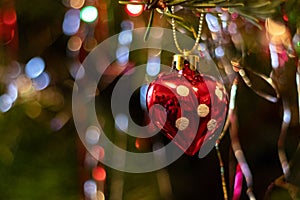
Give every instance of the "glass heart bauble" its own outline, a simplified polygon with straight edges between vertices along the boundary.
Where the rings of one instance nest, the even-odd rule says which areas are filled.
[[[148,87],[146,102],[150,117],[153,123],[170,139],[188,155],[194,155],[206,143],[210,141],[215,141],[219,135],[214,133],[222,129],[227,113],[227,107],[228,103],[227,94],[223,85],[214,78],[210,76],[201,74],[197,72],[195,59],[190,57],[184,57],[184,59],[176,60],[176,71],[167,73],[160,74]]]

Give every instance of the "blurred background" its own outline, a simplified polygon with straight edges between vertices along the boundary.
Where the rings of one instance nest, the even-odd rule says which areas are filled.
[[[0,0],[0,177],[0,199],[14,200],[55,199],[73,200],[82,199],[106,199],[147,200],[170,199],[223,199],[223,194],[219,160],[214,149],[205,158],[199,159],[197,155],[193,156],[184,155],[168,167],[151,173],[135,174],[120,172],[105,166],[97,161],[84,147],[76,131],[72,117],[72,94],[75,77],[84,75],[84,70],[80,68],[87,55],[100,43],[107,38],[119,33],[119,48],[115,55],[122,55],[107,71],[99,87],[99,93],[96,97],[96,108],[100,110],[99,121],[111,135],[112,140],[119,142],[129,150],[139,152],[151,151],[151,140],[127,137],[116,128],[109,109],[111,93],[119,77],[127,70],[152,60],[145,71],[145,79],[152,80],[160,73],[159,63],[173,64],[171,54],[152,52],[129,52],[129,46],[133,38],[128,30],[147,26],[150,13],[141,6],[132,8],[121,5],[116,0],[56,0],[32,1],[18,0]],[[241,81],[238,85],[236,100],[238,116],[240,141],[253,176],[253,183],[254,192],[258,199],[262,199],[271,183],[282,174],[277,151],[277,143],[281,128],[283,111],[281,102],[271,103],[258,96]],[[254,25],[245,21],[236,23],[243,27],[244,42],[253,46],[246,60],[247,64],[261,73],[268,75],[272,69],[264,40],[264,34]],[[227,133],[221,142],[220,148],[224,164],[225,175],[229,197],[233,191],[235,166],[229,135]],[[144,124],[147,118],[145,107],[145,87],[133,93],[130,104],[131,116],[137,124]],[[286,145],[288,159],[292,158],[297,145],[299,126],[289,128]],[[170,28],[168,20],[158,14],[154,16],[153,26]],[[292,19],[291,36],[297,35],[297,14],[291,11]],[[286,190],[276,193],[274,199],[289,199]],[[93,153],[97,157],[106,156],[103,148],[99,146]],[[244,180],[240,199],[248,199]],[[95,142],[93,129],[90,133],[86,133],[88,141]],[[155,138],[167,143],[168,141],[162,134]],[[213,58],[218,66],[223,60],[217,56]],[[128,121],[127,116],[120,116],[121,123]],[[185,18],[193,20],[193,14],[188,12]],[[296,6],[300,6],[298,2],[294,1]],[[300,36],[297,41],[300,47]],[[204,29],[210,33],[208,28]]]

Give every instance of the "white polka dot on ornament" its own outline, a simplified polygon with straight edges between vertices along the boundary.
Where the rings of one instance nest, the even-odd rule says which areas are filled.
[[[209,107],[205,104],[200,104],[197,108],[197,112],[198,116],[202,117],[206,117],[209,113],[210,111]]]
[[[182,85],[179,85],[176,89],[177,94],[184,97],[189,95],[189,90],[186,86]]]
[[[182,118],[178,118],[175,123],[176,128],[181,131],[185,130],[188,126],[189,124],[189,119],[188,119],[185,117],[180,117]]]
[[[211,119],[207,124],[207,127],[208,131],[211,131],[215,129],[217,125],[217,121],[215,119]]]

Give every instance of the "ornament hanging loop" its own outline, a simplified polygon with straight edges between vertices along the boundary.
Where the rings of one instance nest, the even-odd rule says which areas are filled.
[[[204,16],[204,12],[201,12],[199,19],[198,31],[194,45],[191,50],[181,49],[177,39],[176,30],[176,23],[174,18],[171,19],[171,24],[173,33],[173,37],[175,44],[176,47],[179,52],[185,55],[191,54],[198,46],[201,36],[203,25]],[[175,13],[175,9],[173,5],[171,8],[172,15],[173,14]]]
[[[192,71],[196,71],[199,67],[199,61],[200,63],[199,56],[195,55],[183,54],[175,54],[173,57],[173,69],[177,69],[178,71],[183,70],[183,69],[185,66],[185,62],[187,62],[189,63],[189,67]]]

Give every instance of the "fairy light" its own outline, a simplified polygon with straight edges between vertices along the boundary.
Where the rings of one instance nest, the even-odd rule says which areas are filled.
[[[26,75],[30,78],[35,78],[42,74],[45,68],[45,63],[43,59],[39,57],[35,57],[33,58],[27,63],[25,67],[25,71]]]
[[[32,80],[33,88],[34,86],[35,90],[39,91],[45,89],[50,83],[50,77],[48,73],[47,72],[43,72],[42,74],[37,77],[33,79]]]
[[[84,22],[91,23],[95,21],[98,17],[98,11],[96,7],[92,6],[85,6],[85,7],[81,9],[80,13],[80,17]]]
[[[85,1],[86,0],[70,0],[69,4],[70,4],[71,7],[75,9],[79,9],[84,5]]]
[[[159,56],[154,56],[156,57],[152,57],[148,58],[147,64],[146,67],[146,71],[148,75],[153,76],[157,76],[159,74],[160,70],[160,63],[161,61]]]
[[[100,136],[100,131],[98,127],[94,126],[90,126],[87,130],[85,136],[86,141],[90,144],[93,145],[97,143],[98,143]]]
[[[115,117],[115,128],[122,131],[126,132],[128,128],[128,116],[122,113],[118,114]]]
[[[97,181],[105,181],[106,177],[106,172],[104,168],[100,166],[96,166],[98,167],[93,168],[92,173],[93,178]]]
[[[17,19],[17,17],[16,13],[14,9],[9,9],[11,10],[6,10],[3,14],[3,23],[7,25],[14,25],[12,24],[16,23]]]
[[[76,34],[78,32],[80,25],[80,11],[77,9],[69,9],[65,14],[62,27],[64,34],[70,36]]]
[[[42,111],[42,106],[36,101],[35,101],[28,103],[25,107],[25,112],[27,115],[29,117],[33,119],[37,118],[41,113]]]
[[[129,53],[130,51],[128,47],[126,46],[122,46],[118,47],[118,48],[116,52],[117,63],[122,66],[126,65],[129,61]]]
[[[127,4],[126,7],[126,11],[128,15],[135,17],[140,16],[143,11],[144,7],[143,5]],[[137,1],[131,1],[134,2],[139,2]]]
[[[97,185],[95,181],[93,180],[87,180],[84,184],[84,192],[86,197],[90,199],[94,199],[96,198],[97,190]]]
[[[11,98],[13,102],[17,100],[18,94],[18,89],[15,83],[10,83],[7,87],[7,93]]]
[[[70,67],[69,71],[71,75],[74,79],[78,79],[78,80],[84,77],[85,73],[85,70],[81,63],[79,61],[75,61],[71,63],[70,66]]]
[[[132,41],[132,36],[133,38],[132,33],[132,31],[130,30],[126,30],[124,31],[123,31],[119,34],[118,39],[119,44],[124,45],[129,45]]]
[[[9,95],[8,94],[4,94],[0,96],[0,112],[7,112],[12,107],[13,101]]]
[[[82,41],[80,37],[78,36],[72,36],[68,41],[67,45],[68,49],[69,50],[73,52],[79,51],[82,45]]]

